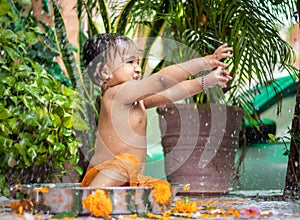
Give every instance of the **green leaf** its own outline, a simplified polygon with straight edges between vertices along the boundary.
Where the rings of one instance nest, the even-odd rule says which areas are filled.
[[[80,158],[79,157],[77,153],[76,155],[72,155],[72,156],[70,159],[69,157],[69,161],[71,165],[75,165],[79,163]]]
[[[74,131],[72,129],[62,128],[62,134],[66,137],[68,137],[72,135]]]
[[[73,128],[80,131],[88,131],[88,127],[86,123],[82,118],[78,112],[75,112],[73,118]]]
[[[51,119],[53,120],[54,124],[56,127],[60,127],[62,124],[62,122],[60,116],[59,116],[56,114],[50,114]]]
[[[105,0],[98,0],[99,8],[100,13],[103,20],[103,22],[105,29],[106,33],[111,33],[111,23],[109,10],[108,8]]]
[[[41,153],[47,153],[48,151],[48,149],[43,145],[41,146],[39,146],[36,151],[36,152],[40,154]]]
[[[78,88],[80,88],[80,83],[79,85],[80,80],[78,78],[79,74],[74,55],[69,42],[64,22],[60,12],[55,2],[56,1],[52,1],[52,7],[54,15],[53,17],[54,21],[55,31],[56,41],[56,45],[61,56],[67,71],[69,74],[73,87]]]
[[[61,152],[65,151],[65,145],[62,144],[58,142],[55,142],[53,147],[53,151],[57,151],[55,152],[61,151]]]
[[[73,168],[80,174],[78,175],[82,175],[83,173],[83,169],[82,168],[78,166],[74,166]]]
[[[14,117],[8,120],[8,124],[11,129],[13,134],[19,134],[19,132],[20,132],[22,128],[22,124],[19,119],[19,118]]]
[[[49,1],[47,0],[42,0],[43,6],[43,10],[49,14],[50,12],[50,8]]]
[[[53,144],[54,144],[57,138],[57,136],[52,134],[47,137],[47,141]]]
[[[9,11],[10,7],[10,6],[9,2],[1,1],[0,6],[0,16],[6,15]]]
[[[21,113],[20,118],[26,125],[33,126],[38,126],[39,124],[39,122],[38,122],[36,114],[33,112],[29,113],[22,114]]]
[[[89,27],[90,35],[93,36],[99,33],[98,27],[97,26],[95,22],[93,21],[92,14],[89,10],[89,9],[87,5],[88,4],[85,4],[87,15],[88,13],[88,19]]]
[[[5,148],[10,149],[13,144],[13,140],[9,138],[1,136],[0,137],[0,144],[1,148],[0,149],[0,153],[3,153]]]
[[[124,6],[123,7],[119,15],[116,20],[115,31],[116,33],[125,34],[125,31],[127,26],[131,11],[132,7],[133,7],[137,0],[128,0]]]
[[[4,87],[3,83],[0,83],[0,97],[3,97],[5,90],[5,85]]]
[[[1,79],[1,81],[2,83],[6,84],[11,87],[13,87],[16,82],[16,78],[12,76],[8,76]]]
[[[76,144],[73,142],[69,143],[68,144],[69,151],[71,155],[76,155],[77,151],[78,153],[78,148],[77,144]]]
[[[12,114],[8,111],[9,110],[3,107],[0,107],[0,121],[2,119],[6,119],[12,116]]]
[[[4,49],[10,57],[12,60],[17,60],[20,56],[20,55],[17,51],[10,47],[5,46],[3,47]]]
[[[73,126],[73,116],[67,116],[69,117],[64,117],[63,120],[63,125],[67,128],[72,128]]]
[[[26,32],[25,35],[25,39],[27,44],[34,44],[38,42],[39,41],[35,33],[33,32]]]
[[[3,194],[3,196],[8,197],[10,196],[10,190],[8,188],[4,188],[2,192]]]
[[[67,212],[63,212],[53,215],[52,218],[54,219],[58,219],[69,218],[76,217],[76,214],[72,211],[65,211]]]
[[[31,145],[27,151],[27,154],[32,162],[34,162],[34,160],[37,156],[37,151],[36,153],[37,147],[38,146],[32,145],[32,147]]]
[[[3,39],[16,40],[18,38],[17,34],[15,34],[12,30],[8,29],[0,29],[0,40]]]
[[[184,203],[187,207],[190,203],[190,200],[188,196],[185,196],[184,199]]]

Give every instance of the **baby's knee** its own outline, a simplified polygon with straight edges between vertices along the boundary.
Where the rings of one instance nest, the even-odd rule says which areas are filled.
[[[128,179],[119,173],[115,171],[107,169],[102,169],[102,171],[101,169],[92,181],[91,180],[90,186],[95,187],[93,186],[102,187],[118,186],[122,186],[127,183],[128,183]]]

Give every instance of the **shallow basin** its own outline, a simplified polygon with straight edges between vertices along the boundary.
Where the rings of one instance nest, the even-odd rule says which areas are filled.
[[[37,213],[48,213],[55,214],[68,211],[72,211],[78,215],[90,215],[90,211],[82,206],[82,201],[86,199],[87,196],[94,193],[98,189],[102,189],[107,191],[113,204],[113,210],[111,215],[119,215],[138,214],[150,212],[156,214],[161,214],[169,209],[176,194],[183,185],[177,184],[171,184],[172,196],[169,204],[163,205],[156,203],[152,197],[152,187],[100,187],[80,187],[80,183],[56,183],[54,184],[32,184],[20,185],[17,189],[24,191],[28,194],[29,199],[34,205],[34,211]]]

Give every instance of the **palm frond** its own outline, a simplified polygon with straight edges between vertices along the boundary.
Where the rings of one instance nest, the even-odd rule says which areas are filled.
[[[74,88],[81,88],[80,85],[80,79],[78,78],[79,74],[76,64],[76,61],[71,48],[70,43],[68,40],[67,34],[63,20],[62,16],[54,0],[52,3],[53,18],[55,30],[55,36],[56,44],[58,52],[61,56],[65,66],[68,73],[70,73],[69,77]],[[81,94],[83,94],[83,92],[81,89]]]
[[[84,4],[86,13],[87,13],[88,19],[89,31],[89,35],[90,37],[95,35],[99,33],[100,33],[97,26],[94,21],[93,19],[92,12],[89,7],[88,4]]]
[[[105,29],[106,32],[109,33],[110,33],[112,29],[111,24],[110,15],[109,10],[107,4],[105,0],[98,0],[99,7],[99,11],[101,15]]]
[[[137,1],[138,0],[128,0],[126,4],[124,5],[117,18],[116,17],[115,28],[115,32],[121,34],[125,34],[126,28],[127,27],[130,15],[131,12],[134,5]]]
[[[65,27],[61,14],[55,2],[56,1],[52,1],[52,10],[54,14],[53,16],[55,37],[56,39],[56,44],[60,55],[66,68],[68,74],[71,80],[73,87],[77,89],[82,96],[85,97],[86,101],[82,103],[82,111],[83,117],[88,127],[89,132],[86,134],[86,138],[88,141],[88,147],[91,148],[94,146],[95,140],[95,115],[93,110],[93,106],[91,106],[92,101],[90,95],[85,86],[84,78],[81,71],[76,62],[76,60],[67,37],[67,33]],[[79,48],[79,52],[82,50]]]

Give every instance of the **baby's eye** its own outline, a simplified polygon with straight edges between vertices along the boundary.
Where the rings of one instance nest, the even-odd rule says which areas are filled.
[[[132,60],[128,60],[127,63],[131,64],[135,61]]]

